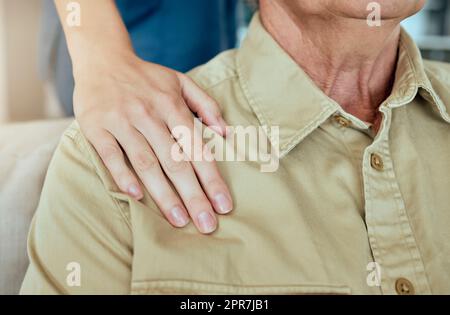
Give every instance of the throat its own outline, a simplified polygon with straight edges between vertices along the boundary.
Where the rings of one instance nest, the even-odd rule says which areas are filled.
[[[360,81],[357,78],[348,80],[343,84],[336,81],[331,85],[323,85],[319,82],[317,83],[325,94],[330,98],[337,102],[341,106],[343,110],[363,121],[374,125],[380,122],[381,115],[379,109],[380,105],[388,98],[392,91],[393,81],[389,79],[385,80],[378,79],[376,84],[372,84],[364,80]]]
[[[317,84],[327,96],[335,101],[341,106],[343,110],[361,120],[372,125],[373,130],[377,133],[380,127],[382,119],[382,115],[379,109],[382,103],[391,95],[395,79],[397,54],[395,51],[390,66],[379,67],[371,65],[367,68],[361,66],[358,71],[352,72],[340,71],[324,76],[328,78],[328,82],[324,82],[319,80],[315,80]]]
[[[322,92],[335,101],[346,111],[361,120],[379,126],[380,118],[379,107],[391,94],[396,72],[400,37],[400,25],[394,21],[386,22],[379,28],[368,28],[366,22],[338,16],[330,15],[326,19],[311,15],[306,15],[299,18],[290,14],[278,1],[261,1],[261,16],[263,24],[267,30],[283,49],[305,72]]]

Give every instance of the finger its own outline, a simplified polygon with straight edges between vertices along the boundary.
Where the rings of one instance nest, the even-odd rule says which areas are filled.
[[[219,171],[216,162],[210,156],[206,156],[207,154],[211,155],[204,143],[201,135],[195,127],[194,120],[195,119],[187,109],[185,111],[186,106],[179,106],[179,112],[172,114],[168,120],[168,126],[175,138],[179,136],[173,132],[177,126],[184,126],[190,129],[190,139],[183,139],[178,142],[188,157],[201,184],[209,199],[214,206],[214,209],[220,214],[226,214],[232,211],[233,205],[231,195],[228,188]]]
[[[127,165],[125,161],[124,155],[120,147],[114,137],[106,130],[99,130],[91,132],[87,132],[86,135],[88,139],[94,147],[105,165],[111,174],[115,182],[121,191],[126,193],[138,200],[143,199],[143,193],[138,181]]]
[[[183,201],[194,223],[200,232],[206,234],[212,233],[217,227],[217,221],[212,208],[198,181],[190,163],[177,157],[173,156],[173,152],[180,152],[181,149],[172,137],[167,128],[163,123],[154,121],[150,123],[153,119],[150,117],[144,118],[136,119],[135,125],[138,131],[143,134],[152,148],[160,162],[165,173],[172,183]]]
[[[121,130],[115,135],[125,151],[134,169],[158,207],[171,224],[176,227],[185,227],[189,222],[189,217],[187,212],[183,205],[183,203],[174,191],[168,181],[161,168],[158,160],[142,134],[138,132],[135,128],[131,126],[125,130]]]
[[[194,81],[184,74],[180,74],[178,75],[180,82],[184,99],[189,108],[199,116],[206,125],[223,136],[226,136],[227,132],[227,125],[221,114],[220,109],[216,101],[201,89]]]

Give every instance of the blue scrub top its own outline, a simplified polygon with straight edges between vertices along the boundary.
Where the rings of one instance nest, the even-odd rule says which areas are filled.
[[[197,66],[206,62],[222,51],[235,47],[237,41],[236,22],[236,12],[237,0],[116,0],[116,3],[131,37],[134,48],[138,56],[147,61],[163,65],[179,71],[185,72]],[[72,67],[62,29],[52,0],[45,0],[44,5],[44,12],[40,52],[40,66],[43,77],[54,82],[58,97],[68,114],[73,114],[72,99],[74,85],[72,73]]]
[[[209,60],[222,51],[234,47],[236,43],[236,22],[235,18],[236,0],[117,0],[116,2],[131,36],[134,47],[138,55],[145,60],[164,65],[177,70],[185,72]]]

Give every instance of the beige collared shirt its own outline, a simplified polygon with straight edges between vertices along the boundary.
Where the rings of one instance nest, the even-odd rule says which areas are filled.
[[[267,33],[256,16],[251,25],[249,35],[240,49],[224,53],[190,74],[221,105],[228,124],[244,126],[263,126],[273,146],[279,145],[281,158],[277,172],[263,173],[258,162],[219,162],[221,170],[231,188],[236,207],[231,215],[220,218],[220,226],[212,236],[200,235],[192,224],[183,229],[174,229],[166,221],[148,195],[142,202],[137,202],[120,193],[101,161],[75,124],[66,132],[51,164],[39,208],[33,222],[29,239],[30,266],[21,293],[124,293],[144,294],[167,293],[286,294],[322,293],[339,294],[425,294],[450,293],[450,65],[441,63],[423,62],[418,50],[406,33],[402,31],[397,71],[392,95],[380,106],[384,121],[376,136],[365,123],[342,110],[339,105],[324,95]],[[279,138],[270,132],[273,125],[279,127]]]

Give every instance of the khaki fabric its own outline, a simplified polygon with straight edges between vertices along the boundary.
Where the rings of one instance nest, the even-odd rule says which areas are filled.
[[[200,235],[192,224],[183,229],[174,229],[166,221],[148,195],[142,202],[137,202],[120,193],[99,158],[74,124],[66,133],[52,161],[39,208],[32,225],[29,238],[30,266],[22,288],[24,294],[55,293],[86,294],[157,294],[162,293],[211,294],[396,294],[399,288],[419,294],[450,293],[450,130],[448,110],[450,103],[450,65],[422,61],[418,49],[406,33],[402,31],[397,70],[393,92],[380,108],[383,115],[381,130],[376,136],[367,124],[343,111],[338,104],[323,94],[264,29],[257,14],[251,25],[249,34],[240,49],[224,53],[190,74],[221,105],[225,118],[231,126],[264,126],[273,145],[279,144],[281,160],[277,172],[262,173],[258,162],[219,162],[220,169],[230,186],[235,202],[235,212],[219,218],[220,226],[212,236]],[[81,286],[68,286],[66,265],[75,261],[81,266]],[[371,271],[374,261],[381,267],[381,281],[378,287]],[[279,139],[269,131],[272,126],[279,126]]]

